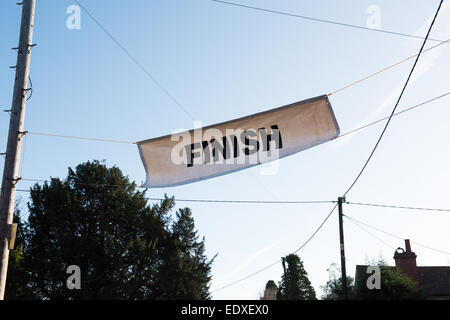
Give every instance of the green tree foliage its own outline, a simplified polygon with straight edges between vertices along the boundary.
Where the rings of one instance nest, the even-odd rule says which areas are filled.
[[[316,296],[315,291],[310,282],[307,273],[301,260],[296,254],[291,254],[286,257],[287,268],[286,266],[286,275],[283,274],[281,282],[279,284],[279,290],[277,296],[277,300],[315,300]]]
[[[343,292],[342,283],[341,269],[337,267],[336,263],[332,263],[327,271],[328,271],[329,275],[329,279],[325,285],[320,287],[323,291],[323,295],[322,295],[321,299],[326,300],[343,300],[344,298]],[[347,286],[350,300],[353,295],[353,288],[354,280],[351,276],[347,276]]]
[[[388,265],[381,257],[378,261],[374,260],[368,264],[375,266],[379,266],[381,275],[381,288],[369,290],[367,287],[367,278],[371,275],[365,273],[361,274],[356,281],[354,296],[355,299],[364,300],[417,300],[426,298],[422,289],[422,288],[405,274],[393,267]]]
[[[422,289],[412,280],[406,275],[392,266],[388,266],[386,262],[381,258],[368,262],[368,265],[380,266],[380,289],[375,289],[369,290],[367,286],[367,279],[372,275],[365,273],[359,274],[355,282],[352,277],[348,276],[347,278],[349,290],[349,299],[364,300],[412,300],[423,299],[424,295]],[[327,271],[329,272],[329,279],[325,285],[321,287],[324,292],[321,299],[328,300],[339,300],[343,299],[342,292],[342,277],[340,277],[340,270],[334,262]]]
[[[199,243],[197,234],[194,228],[194,222],[190,208],[185,208],[179,210],[176,214],[176,220],[172,226],[171,236],[166,243],[167,249],[171,252],[161,267],[161,271],[158,278],[155,283],[155,290],[156,296],[160,299],[209,299],[210,297],[208,284],[210,279],[210,269],[211,263],[204,254],[205,249],[204,242],[204,238]],[[180,281],[172,281],[177,278]]]
[[[48,183],[41,185],[36,184],[31,190],[31,200],[28,204],[29,217],[22,227],[22,243],[12,252],[11,259],[16,261],[11,264],[10,274],[25,272],[23,284],[18,283],[15,287],[26,288],[23,293],[6,292],[8,298],[21,298],[30,293],[37,299],[209,299],[210,268],[214,259],[208,260],[205,254],[204,238],[199,242],[190,208],[180,209],[172,219],[171,212],[175,205],[174,198],[166,198],[159,203],[148,206],[144,191],[137,190],[135,185],[116,167],[108,168],[97,160],[78,165],[75,170],[70,169],[66,180],[54,178]],[[68,265],[78,265],[81,270],[81,290],[69,290],[66,286],[66,279],[70,276],[66,272]]]

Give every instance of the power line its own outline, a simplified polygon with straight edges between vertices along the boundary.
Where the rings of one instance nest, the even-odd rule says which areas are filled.
[[[99,20],[95,18],[93,14],[86,8],[81,4],[79,0],[74,0],[88,15],[100,28],[128,57],[156,84],[184,113],[193,121],[195,121],[193,117],[181,103],[157,80],[122,44],[101,24]]]
[[[445,41],[430,47],[424,50],[423,51],[423,47],[419,53],[410,56],[393,64],[378,71],[360,79],[349,84],[330,93],[326,96],[330,96],[337,93],[354,86],[360,83],[378,75],[388,70],[406,62],[416,57],[416,62],[414,63],[417,63],[419,56],[424,53],[428,52],[440,46],[445,43],[448,43],[449,39]]]
[[[381,207],[386,208],[405,209],[412,210],[427,211],[446,212],[450,212],[450,209],[430,208],[419,207],[403,206],[390,205],[378,204],[363,203],[355,202],[346,202],[347,204],[354,205],[364,206]]]
[[[130,144],[137,144],[136,142],[121,140],[106,139],[90,137],[84,137],[67,135],[53,134],[44,133],[38,132],[28,132],[28,134],[33,135],[53,137],[59,138],[74,139],[84,140],[88,141],[105,142],[111,143]],[[448,92],[443,94],[436,97],[430,99],[421,103],[405,109],[394,114],[393,117],[407,112],[428,104],[435,101],[443,98],[450,95],[450,92]],[[389,119],[389,116],[382,118],[367,124],[351,130],[347,132],[341,134],[335,139],[338,139],[363,129],[381,122],[385,120]]]
[[[22,181],[38,182],[49,182],[48,180],[38,179],[24,178],[19,179]]]
[[[446,93],[441,95],[423,102],[414,106],[405,109],[394,114],[392,115],[395,116],[402,114],[420,107],[432,102],[450,95],[450,91]],[[345,136],[368,127],[374,125],[387,119],[389,119],[389,116],[382,118],[352,130],[344,133],[338,136],[336,139],[341,138]]]
[[[260,273],[281,262],[282,261],[281,259],[277,261],[253,273],[245,277],[231,283],[212,291],[212,293],[214,293],[218,291],[229,287],[246,280],[251,277],[252,277]],[[295,254],[306,246],[315,236],[320,230],[333,213],[337,206],[337,204],[335,204],[335,205],[328,215],[325,218],[319,226],[315,231],[298,249],[293,252],[293,254]]]
[[[130,144],[138,144],[135,142],[120,140],[103,139],[97,138],[84,137],[76,136],[65,135],[53,134],[44,133],[36,132],[28,132],[28,134],[33,135],[34,135],[63,138],[71,139],[86,140],[90,141],[107,142],[113,143]]]
[[[209,199],[180,199],[174,198],[175,201],[180,202],[212,203],[245,204],[325,204],[334,203],[337,201],[327,200],[317,200],[297,201],[293,201],[289,200],[285,201],[255,200],[231,200]],[[127,186],[125,185],[98,184],[72,182],[76,185],[80,185],[96,187],[100,187],[123,188]],[[30,179],[24,178],[23,181],[44,182],[50,182],[46,180],[34,179]],[[153,198],[151,197],[147,200],[165,200],[162,198]],[[144,187],[136,186],[136,188],[147,189]],[[24,192],[29,192],[29,190],[21,190]]]
[[[345,217],[358,223],[368,227],[372,229],[390,236],[397,239],[401,240],[405,240],[405,238],[397,236],[398,235],[393,234],[375,227],[356,219],[351,217],[347,215],[345,215]],[[450,255],[450,252],[430,247],[419,243],[414,241],[411,241],[411,243],[422,247],[427,249],[435,251],[441,253],[445,254]]]
[[[230,203],[253,204],[313,204],[334,203],[337,201],[286,201],[242,200],[216,200],[194,199],[179,199],[175,198],[174,200],[180,202],[193,202],[216,203]],[[406,209],[415,210],[438,211],[450,212],[450,210],[446,209],[426,208],[416,207],[398,206],[362,203],[354,202],[346,202],[346,204],[370,206]],[[295,254],[306,246],[315,236],[320,230],[332,214],[338,205],[336,204],[316,230],[298,249],[293,252]],[[373,229],[401,240],[405,239],[392,234],[364,223],[345,214],[345,217],[357,223],[362,224]],[[96,184],[78,183],[74,184],[78,184],[99,187],[125,187],[118,185]],[[450,253],[448,252],[437,249],[415,242],[412,242],[427,249],[433,250],[450,255]],[[268,266],[236,282],[237,283],[267,269],[273,265]],[[26,181],[48,182],[46,180],[30,179],[20,179]],[[156,201],[163,201],[165,198],[148,198],[149,200]],[[30,192],[30,190],[16,189],[16,192]],[[380,241],[384,242],[371,233],[364,229],[367,232]],[[232,284],[222,287],[224,288],[232,285]],[[216,291],[220,290],[223,288],[214,290]],[[277,263],[281,261],[280,259]]]
[[[123,188],[129,186],[127,185],[118,185],[95,183],[90,183],[74,182],[70,182],[76,185],[81,185],[95,187],[102,187],[109,188],[107,187],[116,188]],[[47,183],[51,181],[48,180],[38,179],[24,178],[19,179],[22,181],[41,182]],[[137,188],[142,188],[144,187],[136,186],[134,187]]]
[[[364,228],[355,221],[348,219],[348,221],[349,221],[362,230],[370,235],[377,240],[381,242],[390,248],[394,250],[396,249],[396,248],[392,246],[383,240],[376,236],[372,233]]]
[[[81,4],[79,0],[74,0],[86,13],[100,28],[128,57],[156,84],[184,113],[193,121],[195,121],[193,117],[181,103],[161,84],[132,54],[112,35],[94,16],[88,9]]]
[[[338,204],[336,203],[333,208],[323,221],[312,235],[296,250],[293,253],[295,254],[306,246],[315,236],[320,230],[330,217],[337,207]]]
[[[249,204],[324,204],[333,203],[336,201],[313,201],[315,200],[309,201],[276,201],[254,200],[219,200],[197,199],[179,199],[175,198],[175,201],[183,202],[187,202],[210,203],[226,203]],[[151,201],[152,199],[153,198],[149,198]],[[154,200],[159,200],[157,199],[153,199]]]
[[[432,39],[440,43],[424,50],[423,51],[423,47],[426,41],[424,43],[421,50],[418,54],[415,54],[393,64],[378,71],[358,80],[346,85],[343,87],[333,91],[333,92],[327,94],[327,96],[330,96],[346,89],[354,86],[373,77],[410,60],[420,55],[438,47],[445,43],[449,43],[450,39],[445,40],[445,41]],[[215,0],[210,0],[215,2],[253,9],[283,14],[290,15],[290,14],[253,7],[234,3],[230,2]],[[329,22],[334,23],[334,22],[308,17],[301,16],[297,16],[297,17],[320,21],[323,22]],[[413,37],[421,39],[425,39],[432,40],[426,37],[411,36]],[[360,27],[362,28],[374,31],[375,29]],[[334,24],[339,24],[338,22]],[[350,24],[346,26],[351,26]],[[380,31],[379,29],[375,31]],[[406,34],[399,34],[404,35]],[[412,35],[405,35],[408,36]]]
[[[193,118],[189,113],[143,66],[139,61],[130,54],[100,23],[78,0],[74,0],[91,18],[119,47],[129,58],[133,60],[135,64],[139,67],[166,93],[192,120]],[[195,202],[224,203],[248,203],[255,204],[259,203],[264,204],[272,203],[277,204],[298,204],[303,203],[307,204],[318,203],[335,203],[335,201],[268,201],[246,200],[213,200],[191,199],[175,199],[176,201]],[[88,140],[92,140],[104,142],[111,142],[135,144],[135,142],[90,138],[46,134],[29,132],[29,134]],[[310,242],[321,229],[337,207],[336,204],[328,215],[315,231],[294,253],[298,252]],[[380,141],[394,113],[413,71],[419,57],[431,30],[431,26],[422,48],[417,56],[416,62],[410,74],[400,97],[380,138]],[[281,262],[281,259],[274,263],[252,274],[221,288],[214,291],[215,292],[245,280]],[[361,27],[360,28],[369,30],[389,33],[423,39],[422,37],[419,37],[392,32],[384,30],[379,30]],[[311,18],[307,19],[347,26],[358,27],[346,24]],[[98,184],[85,184],[88,185],[107,187],[123,187],[125,186]],[[430,210],[434,209],[412,208],[408,209]],[[164,200],[160,198],[148,198],[151,200]],[[217,2],[231,4],[224,1],[211,0]],[[21,192],[30,192],[26,190],[15,190]],[[450,211],[440,209],[434,211]],[[427,248],[443,252],[439,250],[427,247]],[[435,41],[441,41],[439,40],[429,39]],[[269,10],[262,9],[264,12]],[[297,16],[305,19],[306,17]],[[22,179],[25,180],[33,180],[31,179]],[[357,203],[349,203],[352,204],[359,204]],[[388,207],[395,207],[393,206],[385,206]],[[437,15],[433,21],[432,26]],[[248,8],[257,9],[252,7]]]
[[[439,6],[434,17],[432,22],[429,28],[426,36],[417,56],[413,66],[404,85],[399,97],[386,124],[376,144],[362,168],[356,178],[344,194],[344,198],[348,193],[354,186],[357,182],[366,168],[375,152],[385,133],[388,126],[399,104],[408,84],[422,52],[427,40],[430,33],[440,10],[443,0],[440,0]]]
[[[22,157],[20,167],[20,176],[22,176],[24,164],[26,148],[27,134],[24,134],[24,139],[23,146]]]
[[[329,203],[334,203],[337,201],[283,201],[237,200],[216,200],[194,199],[175,199],[173,200],[180,202],[192,202],[215,203],[219,203],[262,204],[272,203],[281,204],[306,204]],[[246,280],[264,271],[281,262],[281,260],[277,260],[277,261],[263,268],[229,284],[212,291],[214,293]],[[359,223],[357,226],[384,244],[392,248],[391,246],[376,236],[363,228],[360,224],[365,225],[380,232],[387,234],[398,239],[405,239],[366,224],[347,215],[344,216],[355,223]],[[328,220],[338,205],[336,203],[330,212],[314,232],[298,249],[293,252],[295,254],[305,247],[317,234]],[[404,207],[381,205],[376,206],[402,208],[406,209],[429,210],[437,210],[435,209],[410,207]],[[117,185],[95,184],[74,183],[77,184],[89,185],[99,187],[124,187]],[[413,243],[415,244],[431,250],[450,255],[450,253],[414,242]],[[32,179],[21,179],[25,181],[31,181],[46,182],[46,180]],[[161,198],[148,198],[149,200],[156,201],[161,201],[165,199]],[[354,202],[349,203],[350,204],[355,204],[368,205],[365,204]],[[445,209],[437,209],[440,211],[449,211]],[[26,190],[18,190],[16,191],[30,192]]]
[[[344,90],[373,77],[396,66],[409,60],[417,56],[416,63],[420,55],[433,49],[449,41],[450,39],[440,43],[420,52],[393,64],[359,80],[358,80],[347,85],[328,94],[328,96],[339,92]],[[77,139],[82,140],[104,142],[116,143],[129,144],[138,144],[132,141],[117,140],[96,138],[65,135],[44,133],[36,132],[28,132],[29,134],[34,135],[63,138],[72,139]],[[440,96],[439,96],[415,106],[394,114],[390,117],[386,117],[346,133],[342,134],[337,138],[339,138],[387,119],[391,120],[390,119],[391,117],[405,112],[446,96],[450,93],[446,93]],[[81,4],[80,6],[89,14],[89,12]],[[112,37],[105,28],[104,31]],[[92,18],[96,21],[93,15]],[[100,27],[104,28],[98,23]]]
[[[31,191],[27,190],[19,189],[15,189],[16,192],[23,192],[28,193]],[[1,188],[0,191],[1,193]]]
[[[249,278],[254,276],[276,265],[282,261],[281,259],[271,264],[266,267],[255,272],[241,279],[235,281],[219,288],[212,291],[211,292],[211,293],[215,293],[216,292],[224,289],[239,283],[248,279]]]
[[[137,66],[178,106],[191,120],[194,120],[193,116],[189,113],[183,105],[145,68],[123,45],[112,35],[88,9],[81,4],[79,0],[74,0],[101,29]],[[287,15],[310,20],[329,23],[373,31],[388,33],[421,39],[426,39],[422,37],[384,30],[375,29],[337,22],[292,14],[271,10],[248,6],[230,2],[215,0],[210,0],[215,2],[225,4],[252,9]],[[389,69],[399,64],[414,58],[416,54],[403,60],[378,72],[335,91],[329,94],[330,95],[338,92],[363,81]],[[438,46],[449,42],[450,38],[444,41],[436,39],[427,39],[431,41],[441,42],[439,44],[423,51],[426,52]]]
[[[358,25],[323,19],[291,13],[280,11],[246,5],[238,3],[231,2],[218,0],[209,0],[211,1],[222,4],[243,8],[255,10],[263,12],[276,14],[286,16],[307,20],[312,21],[347,27],[376,32],[389,34],[406,37],[418,39],[424,39],[424,37],[409,34],[388,30],[371,28]],[[450,40],[443,41],[438,39],[434,39],[430,38],[429,41],[442,42],[447,42]]]
[[[102,30],[124,53],[166,93],[193,121],[192,115],[168,92],[140,62],[102,25],[88,9],[81,4],[79,0],[74,0]],[[303,16],[254,7],[224,1],[210,0],[215,2],[242,7],[276,13],[322,22],[324,22],[346,26],[355,27],[372,31],[385,32],[422,39],[427,39],[422,37],[404,34],[383,30],[374,29],[326,20]],[[368,79],[391,68],[411,59],[444,43],[448,43],[450,39],[444,41],[435,39],[429,39],[428,40],[441,42],[439,44],[422,51],[421,53],[411,56],[388,67],[350,84],[327,95],[334,94]],[[55,137],[106,142],[130,144],[136,144],[136,142],[116,140],[93,138],[74,136],[41,133],[35,132],[29,132],[30,134]]]
[[[266,204],[270,203],[275,204],[317,204],[330,203],[334,203],[337,201],[270,201],[248,200],[215,200],[193,199],[176,199],[173,200],[181,202],[196,202],[219,203],[227,203]],[[243,278],[226,285],[217,289],[211,292],[213,293],[231,286],[241,282],[255,275],[260,273],[281,262],[281,260],[279,260]],[[314,232],[298,249],[293,252],[294,254],[302,249],[313,239],[333,213],[337,206],[337,203]],[[46,180],[32,179],[23,179],[21,180],[28,181],[47,182]],[[149,198],[147,199],[155,201],[161,201],[165,199],[160,198]],[[118,187],[115,185],[107,185],[99,184],[93,186],[109,186]],[[79,182],[74,184],[80,184]]]
[[[182,202],[212,203],[250,204],[329,204],[334,203],[335,205],[331,211],[313,235],[306,241],[304,245],[310,241],[328,219],[337,207],[337,201],[333,200],[302,200],[298,201],[294,200],[250,200],[216,199],[179,199],[175,198],[175,201]],[[450,212],[450,209],[417,207],[409,206],[402,206],[382,204],[377,204],[357,202],[345,202],[346,204],[363,206],[367,206],[389,208],[425,211]],[[71,182],[76,185],[80,185],[96,187],[104,187],[123,188],[128,186],[126,185],[96,184],[91,183]],[[21,181],[42,182],[49,182],[51,181],[40,179],[22,178]],[[162,198],[147,198],[150,200],[165,200]],[[135,186],[135,188],[142,189],[148,189],[140,186]],[[300,250],[302,247],[293,252],[295,253]],[[29,192],[26,190],[20,190],[23,192]]]
[[[315,235],[320,229],[337,207],[336,200],[306,200],[302,201],[290,200],[250,200],[216,199],[182,199],[174,198],[174,200],[180,202],[213,203],[236,204],[329,204],[333,203],[336,204],[323,222],[312,236],[307,240],[303,246],[307,244]],[[346,202],[346,204],[363,206],[367,206],[389,208],[425,211],[450,212],[450,209],[430,208],[421,207],[403,206],[380,204],[376,204],[357,202]],[[91,183],[71,182],[76,185],[80,185],[96,187],[100,187],[123,188],[128,186],[126,185],[96,184]],[[22,178],[21,181],[44,182],[49,182],[48,180],[38,179]],[[165,200],[162,198],[154,198],[150,197],[149,200]],[[140,186],[135,186],[135,188],[142,189],[148,189]],[[22,192],[29,192],[29,190],[19,190]],[[298,252],[302,247],[293,252]]]
[[[395,63],[359,80],[353,82],[328,94],[328,96],[344,90],[373,77],[413,58],[417,56],[416,63],[420,55],[450,41],[449,39],[444,41],[425,50],[423,50],[423,46],[420,52]],[[106,139],[87,137],[43,133],[37,132],[28,132],[29,134],[34,135],[53,137],[82,140],[104,142],[128,144],[137,144],[137,142],[130,141]],[[386,117],[346,133],[340,135],[339,138],[387,119],[389,119],[388,124],[391,117],[405,112],[446,96],[450,93],[446,93],[440,96],[439,96],[415,106],[394,114],[390,117]],[[91,13],[76,0],[75,0],[80,6],[100,27],[125,53],[130,54],[92,15]],[[133,56],[130,56],[138,65],[145,69]],[[149,76],[155,81],[156,81],[150,74]],[[169,96],[173,97],[167,92]],[[177,100],[174,101],[179,104]],[[384,129],[382,134],[384,134]]]
[[[299,251],[309,243],[320,230],[332,214],[338,205],[336,204],[321,224],[306,242],[295,251],[294,250],[294,254]],[[214,291],[213,293],[218,291],[229,287],[233,285],[241,282],[281,262],[279,259],[278,261],[264,268],[241,279],[229,284]],[[450,94],[450,92],[444,94],[426,101],[422,103],[406,109],[397,113],[393,112],[389,118],[414,109],[446,96]],[[368,124],[338,136],[341,137],[354,132],[375,124],[382,121],[387,118],[384,118]],[[395,250],[395,249],[387,243],[376,236],[356,223],[356,221],[352,221],[355,225],[389,247]],[[415,244],[441,253],[450,254],[444,251],[436,249],[413,242]],[[437,46],[434,46],[426,50],[431,50]],[[383,69],[383,71],[388,69],[393,66]],[[420,53],[414,56],[419,57]],[[344,90],[341,89],[337,91]]]

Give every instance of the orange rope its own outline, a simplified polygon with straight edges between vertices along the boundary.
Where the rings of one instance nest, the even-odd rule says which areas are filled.
[[[347,85],[328,94],[327,95],[327,96],[331,96],[333,94],[337,93],[353,86],[373,77],[394,67],[414,58],[418,56],[420,54],[418,53],[417,53],[396,63],[376,72],[361,79]],[[450,39],[447,40],[442,42],[422,51],[421,54],[422,54],[429,51],[450,41]]]
[[[49,134],[33,132],[28,132],[28,134],[36,135],[53,137],[66,138],[77,139],[93,141],[106,142],[116,143],[131,144],[138,144],[135,142],[119,140],[102,139],[96,138],[85,137],[73,136],[61,135],[53,134]]]

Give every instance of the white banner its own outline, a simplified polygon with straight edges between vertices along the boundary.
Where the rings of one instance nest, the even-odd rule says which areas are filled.
[[[144,186],[152,188],[176,186],[214,177],[230,173],[263,163],[279,159],[336,138],[340,131],[331,106],[327,96],[321,96],[249,116],[218,124],[148,140],[138,142],[138,147],[147,175]]]

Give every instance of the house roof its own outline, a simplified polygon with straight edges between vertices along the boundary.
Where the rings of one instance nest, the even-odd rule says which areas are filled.
[[[450,296],[450,266],[419,266],[418,269],[420,280],[421,285],[426,295],[430,297],[433,296]],[[366,274],[367,265],[357,265],[355,275],[355,281],[362,280],[360,277]],[[391,268],[395,268],[393,265]]]
[[[443,267],[435,266],[437,267],[429,266],[431,267],[424,266],[426,267],[418,267],[420,279],[421,284],[425,292],[429,296],[450,296],[450,267]]]

